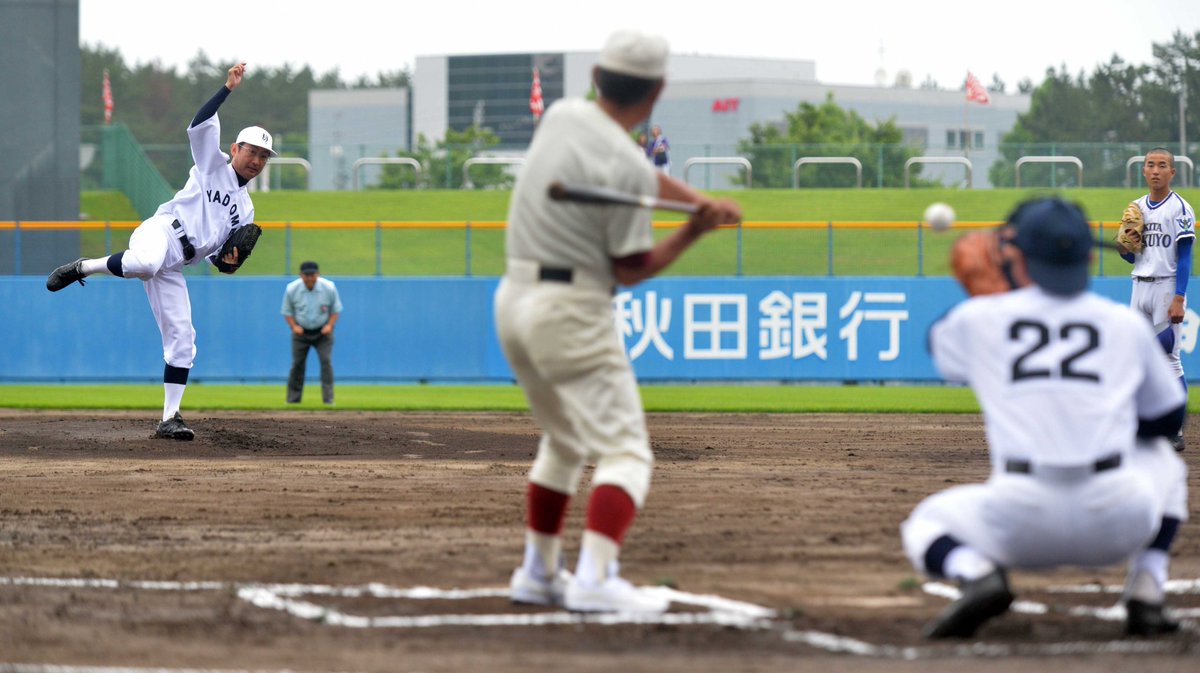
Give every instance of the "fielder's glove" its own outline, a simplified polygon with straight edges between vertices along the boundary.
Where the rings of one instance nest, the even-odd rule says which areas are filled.
[[[1144,223],[1142,211],[1136,202],[1132,202],[1124,209],[1118,231],[1114,240],[1131,252],[1141,253],[1145,245],[1143,237]]]
[[[209,259],[220,272],[231,274],[238,270],[250,255],[262,231],[261,227],[253,223],[248,223],[233,230],[218,252]],[[237,251],[237,262],[232,265],[223,259],[235,250]]]
[[[1013,234],[1011,228],[1003,227],[998,229],[975,231],[963,235],[956,240],[950,251],[950,262],[954,276],[970,296],[994,294],[1025,286],[1030,283],[1024,264],[1024,259],[1020,251],[1010,240]]]

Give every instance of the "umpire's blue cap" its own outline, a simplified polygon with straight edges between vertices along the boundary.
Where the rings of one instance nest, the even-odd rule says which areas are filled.
[[[1008,223],[1014,226],[1016,233],[1013,243],[1022,251],[1031,280],[1048,292],[1061,295],[1074,295],[1087,289],[1089,264],[1094,243],[1087,218],[1079,206],[1056,197],[1046,197],[1025,202],[1018,206],[1008,218]]]

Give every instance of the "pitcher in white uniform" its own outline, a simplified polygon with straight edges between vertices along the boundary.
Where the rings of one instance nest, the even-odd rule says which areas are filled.
[[[655,172],[631,137],[631,130],[647,119],[664,85],[667,45],[661,37],[619,31],[608,40],[593,74],[598,100],[561,100],[550,106],[536,130],[512,194],[506,236],[506,272],[495,294],[495,318],[501,346],[543,434],[529,477],[524,562],[511,576],[511,600],[595,612],[660,612],[669,602],[636,588],[618,576],[617,552],[648,491],[653,458],[634,372],[620,344],[612,310],[612,290],[617,284],[632,285],[659,273],[705,233],[720,224],[740,221],[740,209],[730,201],[712,201],[663,173]],[[607,206],[551,201],[546,192],[553,181],[603,187],[701,204],[700,211],[659,243],[652,236],[650,211],[627,206]],[[562,568],[562,527],[569,500],[577,490],[587,462],[595,463],[579,560],[574,575]]]
[[[1086,290],[1093,241],[1086,218],[1076,206],[1053,198],[1033,200],[1015,209],[1007,224],[1015,229],[1014,244],[1033,284],[1004,293],[973,297],[956,306],[930,329],[929,344],[936,366],[945,380],[970,384],[982,408],[992,468],[987,483],[954,487],[924,499],[901,526],[904,548],[913,565],[930,576],[960,582],[962,595],[925,630],[930,638],[971,637],[984,622],[1005,612],[1013,599],[1005,569],[1042,569],[1060,566],[1101,566],[1131,561],[1123,603],[1127,609],[1126,631],[1135,635],[1155,635],[1179,628],[1163,611],[1169,547],[1187,514],[1186,467],[1168,442],[1184,421],[1186,395],[1162,356],[1150,324],[1132,310]]]
[[[1150,192],[1135,201],[1143,216],[1142,250],[1131,251],[1118,241],[1117,248],[1122,258],[1134,265],[1131,273],[1133,284],[1130,305],[1150,322],[1170,365],[1186,395],[1187,385],[1180,357],[1181,329],[1186,310],[1186,291],[1192,268],[1192,251],[1195,238],[1195,215],[1191,205],[1170,188],[1175,173],[1174,156],[1168,149],[1159,147],[1147,152],[1142,172]],[[1185,446],[1182,431],[1171,439],[1176,451],[1183,451]]]
[[[236,250],[220,260],[215,256],[234,229],[254,221],[254,208],[245,186],[264,169],[269,158],[275,154],[271,134],[256,125],[242,130],[226,155],[220,150],[220,126],[217,111],[228,95],[241,84],[246,69],[244,62],[230,67],[225,85],[198,111],[187,130],[195,164],[184,187],[132,232],[127,250],[105,257],[93,259],[82,258],[57,268],[47,279],[47,289],[56,292],[95,273],[142,280],[162,338],[164,369],[164,408],[155,437],[190,441],[195,435],[178,412],[196,352],[196,336],[191,317],[191,305],[182,267],[208,261],[219,270],[231,274],[237,267]]]

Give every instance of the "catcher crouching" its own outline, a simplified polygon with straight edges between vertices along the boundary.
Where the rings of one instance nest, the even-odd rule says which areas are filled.
[[[1183,424],[1187,399],[1159,351],[1151,325],[1129,308],[1086,290],[1093,242],[1088,222],[1079,207],[1052,197],[1021,204],[999,229],[965,236],[952,249],[955,275],[971,295],[930,328],[929,343],[935,366],[946,381],[970,384],[982,408],[992,472],[986,483],[957,486],[925,498],[900,527],[905,551],[914,566],[929,576],[958,582],[962,594],[924,629],[928,638],[969,638],[990,620],[1005,614],[1015,597],[1008,578],[1011,570],[1030,571],[1065,566],[1105,566],[1129,561],[1123,600],[1126,634],[1145,637],[1177,631],[1180,625],[1164,607],[1170,548],[1187,515],[1186,467],[1168,441]]]

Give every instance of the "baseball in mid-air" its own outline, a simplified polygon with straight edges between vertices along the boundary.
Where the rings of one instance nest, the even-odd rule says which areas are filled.
[[[924,212],[924,221],[935,231],[945,231],[953,225],[955,218],[955,213],[952,207],[945,203],[941,202],[936,202],[929,205]]]

